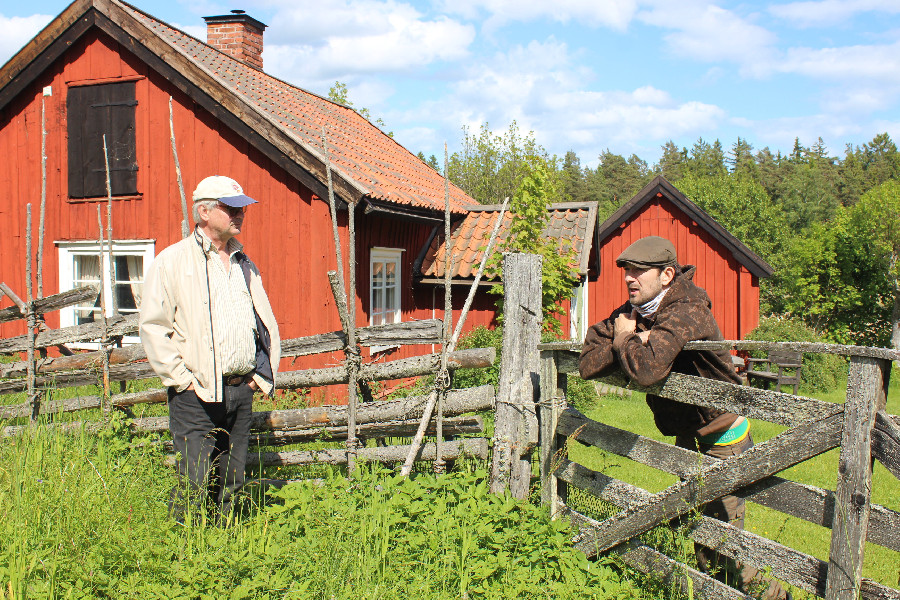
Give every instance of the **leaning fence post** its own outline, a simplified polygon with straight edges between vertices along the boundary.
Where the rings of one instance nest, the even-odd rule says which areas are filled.
[[[839,461],[840,468],[836,491],[825,595],[827,600],[854,600],[860,596],[861,575],[870,509],[872,470],[871,442],[876,413],[885,407],[891,364],[889,360],[852,356],[848,380]]]
[[[530,452],[538,440],[536,405],[540,360],[538,349],[542,319],[541,308],[541,256],[528,254],[512,253],[504,256],[503,267],[504,297],[504,324],[501,368],[498,385],[491,479],[491,493],[502,494],[508,486],[513,497],[525,499],[530,485],[531,467]]]

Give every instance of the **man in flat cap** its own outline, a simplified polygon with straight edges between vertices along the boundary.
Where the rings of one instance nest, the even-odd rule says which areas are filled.
[[[168,389],[169,425],[172,433],[181,485],[173,487],[169,511],[179,523],[208,509],[216,519],[227,518],[231,511],[234,493],[243,486],[245,473],[254,392],[272,393],[280,355],[279,329],[256,267],[247,257],[235,237],[242,232],[246,206],[257,202],[245,195],[239,183],[222,175],[204,178],[193,193],[193,217],[196,225],[192,234],[162,251],[151,264],[145,282],[139,322],[140,336],[150,364]]]
[[[711,302],[706,292],[691,281],[696,267],[678,265],[675,246],[665,238],[651,235],[634,242],[617,258],[616,263],[623,271],[629,299],[606,319],[592,326],[588,331],[580,357],[580,374],[586,380],[618,369],[641,387],[656,384],[673,371],[727,382],[740,383],[727,350],[688,351],[683,349],[687,342],[695,340],[723,340],[722,335],[711,311]],[[648,393],[647,400],[658,428],[663,434],[676,437],[676,444],[721,459],[741,454],[753,445],[748,420],[735,414],[678,402]],[[769,600],[784,599],[787,595],[778,583],[763,578],[756,568],[743,564],[696,545],[697,561],[702,570],[723,575],[731,585]],[[744,519],[744,500],[735,496],[729,495],[705,505],[704,514],[742,528]]]

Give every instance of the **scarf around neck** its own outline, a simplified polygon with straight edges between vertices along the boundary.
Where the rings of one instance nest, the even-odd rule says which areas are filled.
[[[634,307],[642,317],[648,318],[654,314],[658,309],[662,300],[670,288],[666,288],[653,299],[641,305],[635,306]]]

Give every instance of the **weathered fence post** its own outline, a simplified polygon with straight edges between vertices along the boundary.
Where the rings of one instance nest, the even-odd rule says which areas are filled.
[[[503,264],[504,300],[504,322],[502,363],[498,386],[491,480],[491,493],[502,494],[508,485],[512,496],[525,499],[530,485],[531,469],[530,453],[538,439],[536,408],[540,362],[538,349],[541,327],[541,256],[512,253],[505,255]]]
[[[889,360],[852,356],[845,404],[839,463],[839,475],[836,490],[825,598],[829,600],[854,600],[859,597],[864,550],[869,520],[872,472],[871,442],[876,413],[885,407],[891,364]]]
[[[541,371],[539,412],[540,436],[541,502],[545,505],[549,504],[552,516],[556,515],[559,509],[560,489],[557,477],[553,474],[555,465],[563,458],[558,452],[564,447],[564,439],[556,433],[559,415],[566,402],[567,382],[567,375],[558,371],[557,350],[542,350],[540,354],[541,360]]]

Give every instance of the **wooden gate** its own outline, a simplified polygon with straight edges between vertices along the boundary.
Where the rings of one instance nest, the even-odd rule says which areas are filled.
[[[900,552],[900,512],[870,503],[872,460],[879,459],[893,476],[900,478],[900,418],[884,412],[891,362],[900,358],[899,353],[884,349],[801,343],[732,342],[690,342],[686,349],[735,348],[741,350],[765,350],[776,348],[805,352],[825,352],[849,356],[850,366],[846,403],[832,404],[819,400],[674,373],[659,385],[641,389],[681,402],[718,409],[790,427],[786,431],[732,459],[718,460],[589,419],[566,403],[566,374],[577,372],[579,346],[568,344],[541,345],[541,459],[542,501],[550,505],[553,515],[570,517],[579,530],[574,543],[589,556],[611,551],[620,554],[626,563],[643,571],[656,573],[676,583],[690,579],[695,594],[704,598],[746,598],[744,594],[641,543],[637,536],[727,494],[736,494],[748,500],[832,529],[828,563],[713,518],[701,517],[690,531],[691,539],[718,552],[769,571],[773,576],[828,600],[875,599],[900,599],[900,591],[861,577],[865,541]],[[573,439],[678,476],[680,481],[656,495],[568,460],[565,444]],[[775,473],[840,446],[837,490],[830,491],[780,478]],[[571,485],[622,509],[611,517],[599,522],[566,505]]]

